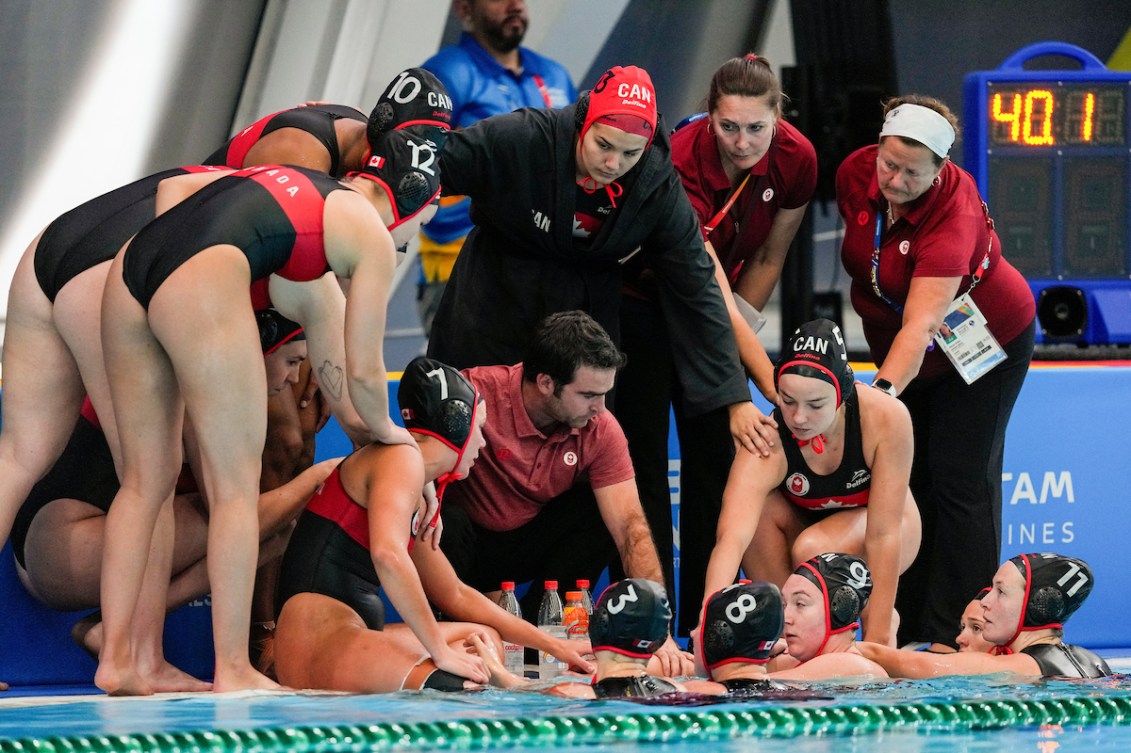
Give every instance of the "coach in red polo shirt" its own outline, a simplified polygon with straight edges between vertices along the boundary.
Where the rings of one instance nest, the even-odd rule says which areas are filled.
[[[520,364],[472,368],[464,372],[481,393],[487,405],[486,446],[469,477],[448,487],[444,499],[444,533],[441,546],[463,581],[484,591],[496,591],[503,580],[534,581],[522,604],[524,616],[535,618],[544,580],[556,580],[568,589],[581,577],[594,582],[617,552],[628,576],[664,582],[652,536],[641,507],[624,434],[615,418],[605,409],[605,398],[625,360],[603,328],[585,312],[571,311],[551,315],[542,322]]]

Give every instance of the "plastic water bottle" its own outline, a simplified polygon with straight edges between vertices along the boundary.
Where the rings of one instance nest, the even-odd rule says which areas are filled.
[[[524,646],[504,640],[503,645],[504,656],[502,662],[508,671],[521,677],[524,673]],[[520,619],[522,618],[521,609],[515,593],[515,583],[511,581],[504,581],[501,585],[502,592],[498,603],[501,608]]]
[[[586,579],[578,579],[576,582],[577,590],[581,591],[582,595],[582,603],[589,617],[591,617],[593,612],[594,607],[590,585],[590,581]]]
[[[551,636],[557,638],[566,638],[566,633],[562,601],[557,591],[558,585],[557,581],[546,581],[544,585],[545,591],[540,606],[538,618],[538,627]],[[565,670],[565,664],[549,653],[540,650],[539,655],[539,679],[555,678]]]
[[[587,640],[589,636],[589,614],[584,607],[581,591],[569,591],[566,595],[566,603],[564,609],[564,619],[567,638],[574,640]]]

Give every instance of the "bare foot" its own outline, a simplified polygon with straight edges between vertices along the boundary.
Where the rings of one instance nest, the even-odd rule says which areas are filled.
[[[155,692],[205,692],[212,689],[212,684],[198,679],[179,669],[166,661],[162,661],[159,665],[152,670],[146,670],[145,677]]]
[[[72,627],[70,633],[72,640],[86,653],[97,662],[102,640],[102,615],[99,609],[79,619]]]
[[[94,680],[96,686],[110,695],[118,696],[153,695],[153,689],[136,669],[131,661],[119,665],[107,659],[100,661]]]
[[[224,671],[217,669],[212,688],[214,692],[229,692],[252,689],[281,690],[286,689],[247,664],[243,667],[237,668],[229,668]]]

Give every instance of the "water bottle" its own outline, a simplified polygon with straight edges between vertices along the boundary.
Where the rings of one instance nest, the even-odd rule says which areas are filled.
[[[503,639],[503,664],[508,671],[521,677],[524,673],[524,647],[520,644],[510,642]],[[515,583],[511,581],[504,581],[501,585],[502,591],[500,596],[499,605],[504,610],[518,618],[522,618],[521,609],[515,593]]]
[[[538,618],[538,627],[551,636],[557,638],[566,638],[562,600],[557,591],[558,585],[557,581],[546,581],[544,585],[545,591],[540,606]],[[539,651],[539,679],[547,679],[556,677],[565,670],[565,665],[554,656],[544,651]]]
[[[566,603],[564,609],[564,620],[567,638],[574,640],[587,640],[589,636],[589,614],[584,607],[581,591],[568,591],[566,597]]]
[[[576,582],[577,588],[582,594],[582,603],[589,617],[591,617],[593,612],[594,607],[590,585],[590,581],[586,579],[578,579]]]

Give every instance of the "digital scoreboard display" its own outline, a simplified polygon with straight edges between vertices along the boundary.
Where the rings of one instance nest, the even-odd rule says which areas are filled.
[[[1051,147],[1127,146],[1127,85],[1114,84],[1098,85],[1064,83],[1053,80],[1022,85],[989,81],[985,90],[987,117],[984,125],[990,146]]]
[[[996,70],[970,73],[964,79],[964,167],[973,174],[993,216],[1005,257],[1027,277],[1040,307],[1046,287],[1075,288],[1083,311],[1115,290],[1127,298],[1131,293],[1131,72],[1109,70],[1088,51],[1060,42],[1043,42],[1024,48],[1011,56]],[[1055,55],[1075,66],[1065,70],[1030,69],[1033,60]],[[1095,317],[1077,329],[1085,330],[1096,323]],[[1065,340],[1078,334],[1069,326]],[[1055,330],[1041,322],[1042,332]],[[1131,324],[1129,320],[1127,341],[1131,341]]]

